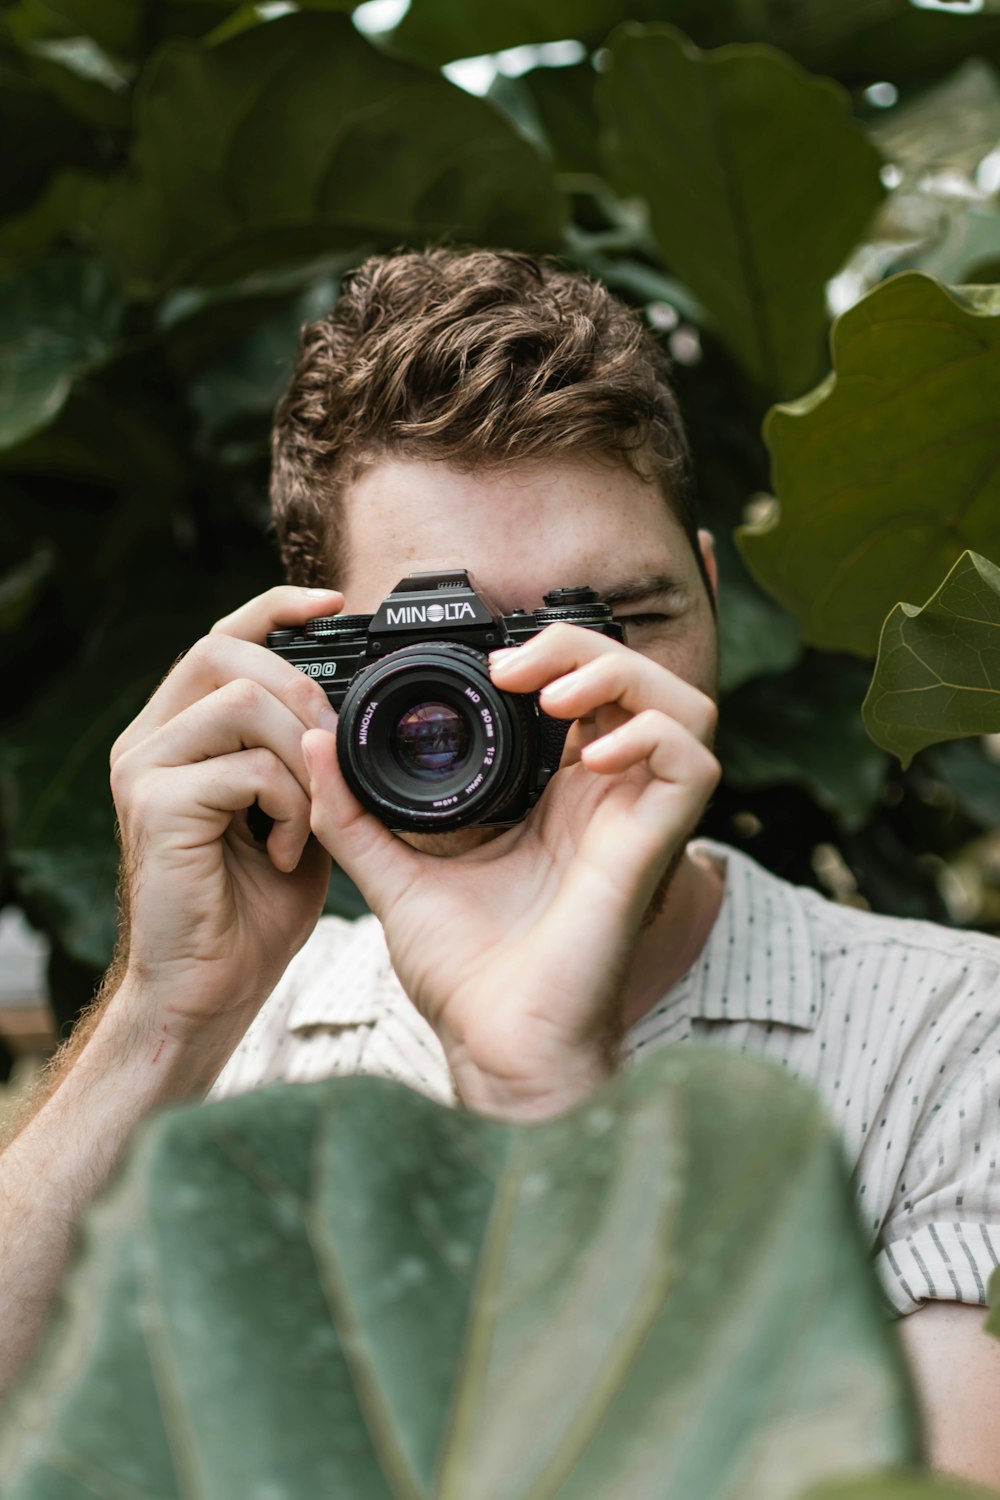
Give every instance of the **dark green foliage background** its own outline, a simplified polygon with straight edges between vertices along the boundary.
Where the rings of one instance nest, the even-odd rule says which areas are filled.
[[[871,676],[871,659],[803,646],[798,623],[754,582],[731,535],[773,480],[761,426],[771,405],[801,396],[829,371],[823,284],[867,240],[880,244],[875,280],[912,268],[952,282],[993,281],[1000,259],[997,201],[954,206],[910,174],[888,202],[879,164],[906,157],[886,136],[896,116],[939,150],[951,127],[935,91],[975,63],[986,152],[1000,133],[990,82],[1000,61],[1000,13],[958,16],[915,9],[907,0],[725,0],[602,0],[531,7],[508,0],[415,0],[397,31],[370,39],[332,2],[270,19],[231,4],[20,0],[0,6],[0,427],[0,671],[5,723],[0,748],[0,903],[17,902],[52,941],[51,991],[64,1024],[90,996],[113,948],[116,847],[106,765],[110,745],[178,655],[224,613],[281,578],[267,530],[268,428],[303,323],[332,304],[342,271],[369,253],[432,243],[524,248],[597,273],[662,329],[671,321],[700,338],[700,359],[676,365],[676,384],[694,444],[704,515],[720,550],[724,693],[719,750],[727,773],[702,826],[792,880],[820,886],[834,848],[872,909],[950,922],[940,874],[998,822],[998,776],[975,740],[921,751],[905,771],[866,737],[860,710]],[[587,45],[583,61],[499,77],[484,100],[462,91],[439,70],[450,59],[570,36]],[[899,104],[879,111],[864,90],[882,78],[898,86]],[[359,896],[335,875],[330,909],[359,912]],[[899,228],[921,201],[927,209],[915,234]]]

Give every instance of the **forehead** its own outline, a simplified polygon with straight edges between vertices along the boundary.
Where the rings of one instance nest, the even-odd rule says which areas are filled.
[[[440,462],[382,459],[364,472],[347,491],[343,504],[345,574],[330,581],[345,592],[348,612],[370,613],[407,572],[467,568],[501,611],[537,608],[548,589],[586,583],[604,593],[637,574],[666,573],[686,576],[694,564],[684,532],[654,484],[645,482],[624,465],[586,460],[518,464],[476,474],[463,473]]]

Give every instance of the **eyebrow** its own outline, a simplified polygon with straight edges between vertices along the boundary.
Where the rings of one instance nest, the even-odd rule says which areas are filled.
[[[610,606],[639,603],[655,597],[680,602],[687,598],[687,587],[681,579],[665,573],[645,573],[626,580],[617,586],[597,590],[601,599]]]

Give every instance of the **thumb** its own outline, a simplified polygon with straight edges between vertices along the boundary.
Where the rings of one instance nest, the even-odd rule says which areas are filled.
[[[338,763],[335,734],[323,730],[307,730],[302,737],[302,751],[310,777],[311,831],[359,889],[372,911],[381,918],[418,876],[420,860],[416,853],[359,803],[345,782]]]

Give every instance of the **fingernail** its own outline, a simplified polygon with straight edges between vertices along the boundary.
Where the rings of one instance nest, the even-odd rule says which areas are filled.
[[[318,727],[325,730],[330,733],[335,733],[337,729],[338,716],[330,707],[321,708],[317,716],[317,721]]]
[[[577,684],[570,676],[555,681],[543,688],[541,696],[548,701],[560,700],[572,695]]]
[[[502,648],[492,652],[489,655],[489,663],[491,668],[497,666],[502,666],[508,662],[513,658],[522,654],[524,648],[520,647],[514,647],[512,648]]]
[[[331,588],[313,588],[312,587],[301,590],[306,597],[315,598],[326,598],[332,595],[339,595],[339,591]]]
[[[310,748],[306,746],[303,739],[301,746],[302,754],[307,768],[311,773],[312,769],[312,756]]]

